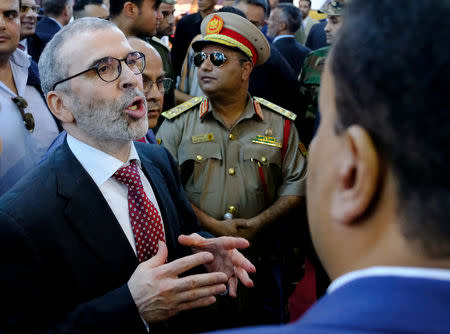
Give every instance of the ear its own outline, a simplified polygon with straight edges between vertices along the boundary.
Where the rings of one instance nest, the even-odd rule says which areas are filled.
[[[252,62],[248,61],[247,61],[241,65],[242,71],[241,77],[243,81],[244,81],[248,80],[252,71],[254,66],[253,66]]]
[[[73,123],[75,120],[71,111],[67,106],[67,96],[60,92],[52,91],[47,93],[47,103],[50,110],[55,116],[57,118],[63,123]]]
[[[375,198],[380,176],[380,162],[379,157],[372,139],[366,130],[360,126],[355,125],[348,128],[342,135],[346,137],[342,139],[343,146],[342,151],[335,154],[342,154],[340,161],[337,179],[337,186],[335,192],[331,197],[332,202],[331,207],[331,216],[337,221],[346,224],[351,224],[357,222],[358,218],[366,214]]]
[[[133,19],[137,17],[139,13],[139,9],[137,5],[132,2],[128,1],[124,4],[123,8],[122,13],[126,16]]]

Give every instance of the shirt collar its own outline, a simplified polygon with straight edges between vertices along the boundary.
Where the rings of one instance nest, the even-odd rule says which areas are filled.
[[[241,120],[245,118],[251,118],[256,115],[261,121],[264,119],[263,114],[262,108],[261,108],[259,103],[253,99],[249,94],[248,96],[248,100],[244,111],[239,119],[236,124]],[[210,114],[217,119],[215,112],[212,109],[212,105],[208,98],[204,98],[200,106],[200,118],[203,119],[206,115]]]
[[[294,35],[278,35],[280,36],[276,36],[273,40],[272,43],[273,43],[280,39],[285,38],[294,38]]]
[[[61,23],[56,20],[56,19],[52,17],[47,17],[52,20],[56,23],[57,23],[60,28],[62,29],[63,27]]]
[[[129,164],[131,160],[136,160],[138,167],[141,167],[141,163],[133,142],[130,142],[131,145],[130,152],[127,162],[125,163],[112,156],[89,145],[84,143],[68,134],[67,137],[67,143],[72,152],[79,161],[83,167],[88,173],[96,184],[99,187],[105,183],[118,169]]]
[[[31,56],[26,53],[18,48],[13,52],[13,53],[10,58],[10,61],[16,65],[20,67],[25,68],[28,72],[28,69],[31,63]]]
[[[330,284],[327,290],[328,294],[353,281],[358,279],[370,277],[384,277],[391,276],[407,278],[420,278],[440,280],[450,281],[450,270],[446,269],[436,268],[405,267],[375,266],[370,268],[350,272],[339,277]]]

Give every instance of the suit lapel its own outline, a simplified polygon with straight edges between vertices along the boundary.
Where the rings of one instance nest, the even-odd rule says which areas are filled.
[[[58,195],[67,199],[67,205],[65,209],[64,214],[73,227],[80,236],[92,250],[95,255],[110,266],[112,271],[123,271],[125,266],[129,266],[134,270],[138,262],[133,250],[108,204],[97,186],[72,153],[66,142],[57,150],[53,156],[56,166],[55,171],[57,178]]]

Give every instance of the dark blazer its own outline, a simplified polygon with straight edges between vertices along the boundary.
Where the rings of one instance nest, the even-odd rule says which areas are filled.
[[[232,331],[226,331],[222,333],[263,334],[273,333],[278,334],[298,333],[305,334],[367,334],[371,333],[410,334],[443,334],[449,332],[450,324],[450,281],[432,279],[410,278],[391,276],[373,277],[362,278],[352,281],[319,300],[301,319],[289,325],[277,326],[257,327]]]
[[[180,74],[184,59],[187,53],[189,46],[191,42],[194,37],[201,33],[200,28],[202,20],[201,14],[198,12],[183,17],[179,20],[176,26],[175,34],[174,39],[172,46],[171,53],[172,61],[175,77]]]
[[[292,68],[276,47],[272,43],[270,57],[265,63],[254,68],[250,76],[249,89],[250,94],[254,96],[261,97],[271,102],[296,113],[299,105],[299,83]]]
[[[46,36],[50,37],[50,39],[61,29],[59,25],[53,20],[48,17],[44,16],[38,22],[36,26],[35,33],[41,36]]]
[[[39,61],[40,56],[43,50],[47,44],[53,36],[54,35],[44,34],[36,34],[36,33],[27,38],[27,43],[28,53],[37,64]]]
[[[48,159],[28,174],[0,199],[0,293],[4,307],[1,313],[0,332],[29,333],[43,332],[74,333],[147,333],[126,283],[138,264],[138,260],[112,211],[98,188],[64,142]],[[170,261],[192,253],[189,249],[179,246],[176,238],[181,234],[188,234],[199,230],[199,224],[179,180],[177,166],[167,150],[157,145],[135,143],[144,171],[154,190],[163,218]],[[158,331],[156,326],[152,326],[152,333]]]
[[[326,39],[326,34],[324,30],[325,27],[327,23],[326,19],[313,26],[312,27],[308,35],[307,42],[306,40],[305,46],[311,49],[311,50],[315,50],[319,49],[328,45]]]
[[[280,52],[285,58],[295,72],[296,77],[298,77],[306,57],[311,51],[310,49],[302,45],[295,40],[294,36],[291,37],[285,37],[276,40],[273,44],[277,47]]]

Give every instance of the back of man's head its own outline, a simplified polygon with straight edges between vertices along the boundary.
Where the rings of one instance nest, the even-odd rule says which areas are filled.
[[[276,8],[280,9],[282,14],[280,18],[286,25],[286,30],[293,34],[299,29],[302,23],[302,17],[301,12],[298,7],[294,6],[293,4],[287,3],[279,3]]]
[[[78,19],[84,17],[92,17],[107,18],[109,15],[109,11],[106,6],[103,2],[103,0],[76,0],[73,9],[73,13],[74,19]]]
[[[265,16],[267,16],[268,10],[268,4],[267,0],[235,0],[234,4],[237,5],[241,3],[249,4],[257,6],[263,8]]]
[[[142,4],[143,0],[110,0],[110,6],[109,11],[110,9],[110,14],[111,18],[113,18],[121,14],[122,11],[126,2],[131,2],[138,6],[140,8]]]
[[[52,17],[57,17],[61,16],[64,10],[71,0],[43,0],[42,2],[42,6],[44,13],[44,15]]]
[[[450,19],[450,2],[445,0],[405,1],[380,0],[376,1],[353,0],[344,14],[344,22],[330,56],[330,68],[335,82],[337,114],[336,131],[343,131],[352,125],[360,125],[369,133],[379,154],[392,171],[396,181],[397,214],[401,222],[400,229],[406,240],[418,246],[424,256],[434,258],[450,257],[450,178],[448,173],[450,162],[450,95],[447,90],[450,85]]]

